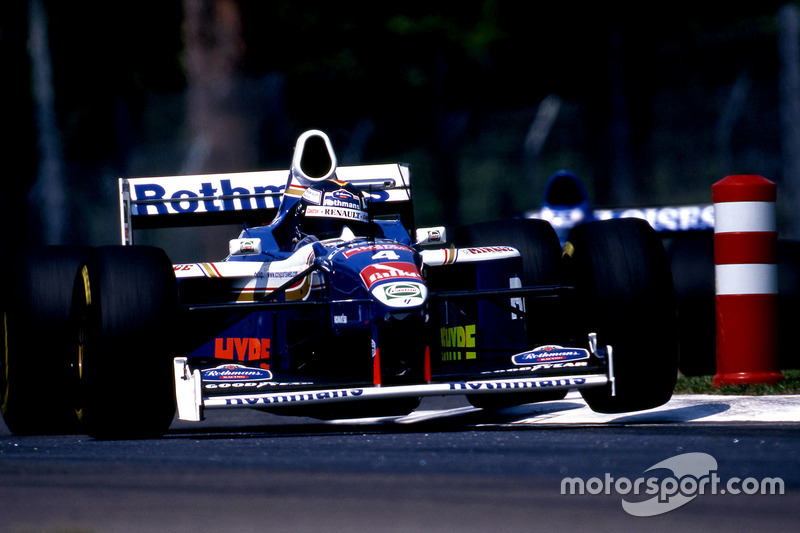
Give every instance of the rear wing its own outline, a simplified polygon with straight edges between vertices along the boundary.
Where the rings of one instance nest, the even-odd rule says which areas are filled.
[[[299,197],[298,181],[290,170],[180,176],[127,178],[119,178],[119,197],[122,244],[133,244],[133,230],[143,229],[236,224],[255,226],[269,223],[274,219],[285,196]],[[334,167],[336,179],[350,182],[363,191],[370,202],[373,216],[399,215],[406,228],[413,228],[413,210],[409,167],[405,164],[368,165]]]

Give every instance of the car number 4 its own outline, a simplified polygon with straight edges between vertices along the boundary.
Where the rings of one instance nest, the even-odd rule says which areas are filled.
[[[400,256],[396,252],[389,250],[383,250],[374,254],[372,257],[373,260],[381,259],[390,260],[399,260]]]

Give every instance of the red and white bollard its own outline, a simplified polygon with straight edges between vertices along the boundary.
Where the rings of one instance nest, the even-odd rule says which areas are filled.
[[[777,190],[776,184],[758,175],[738,175],[727,177],[711,186],[715,212],[714,247],[716,287],[716,374],[713,378],[713,386],[749,384],[774,384],[784,379],[778,367],[777,320],[778,299],[776,206]]]

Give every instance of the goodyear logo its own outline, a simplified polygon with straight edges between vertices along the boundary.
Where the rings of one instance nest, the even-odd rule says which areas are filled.
[[[464,326],[446,327],[440,329],[441,335],[442,361],[450,361],[461,360],[462,358],[469,359],[476,359],[476,351],[455,351],[445,350],[445,348],[471,348],[476,346],[475,338],[476,332],[476,325],[468,325]]]

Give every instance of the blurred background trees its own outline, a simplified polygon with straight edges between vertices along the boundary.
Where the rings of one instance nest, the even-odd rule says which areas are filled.
[[[0,226],[3,247],[24,243],[117,243],[116,177],[287,168],[296,136],[309,127],[329,132],[342,164],[404,161],[412,164],[418,224],[456,224],[506,217],[538,206],[547,177],[558,168],[570,168],[585,180],[595,202],[602,205],[710,202],[710,185],[729,174],[756,173],[778,182],[782,232],[795,234],[798,168],[798,64],[797,3],[789,2],[711,3],[640,3],[632,7],[482,0],[458,2],[349,3],[222,0],[71,2],[14,0],[0,5],[0,64],[3,68],[0,125]]]

